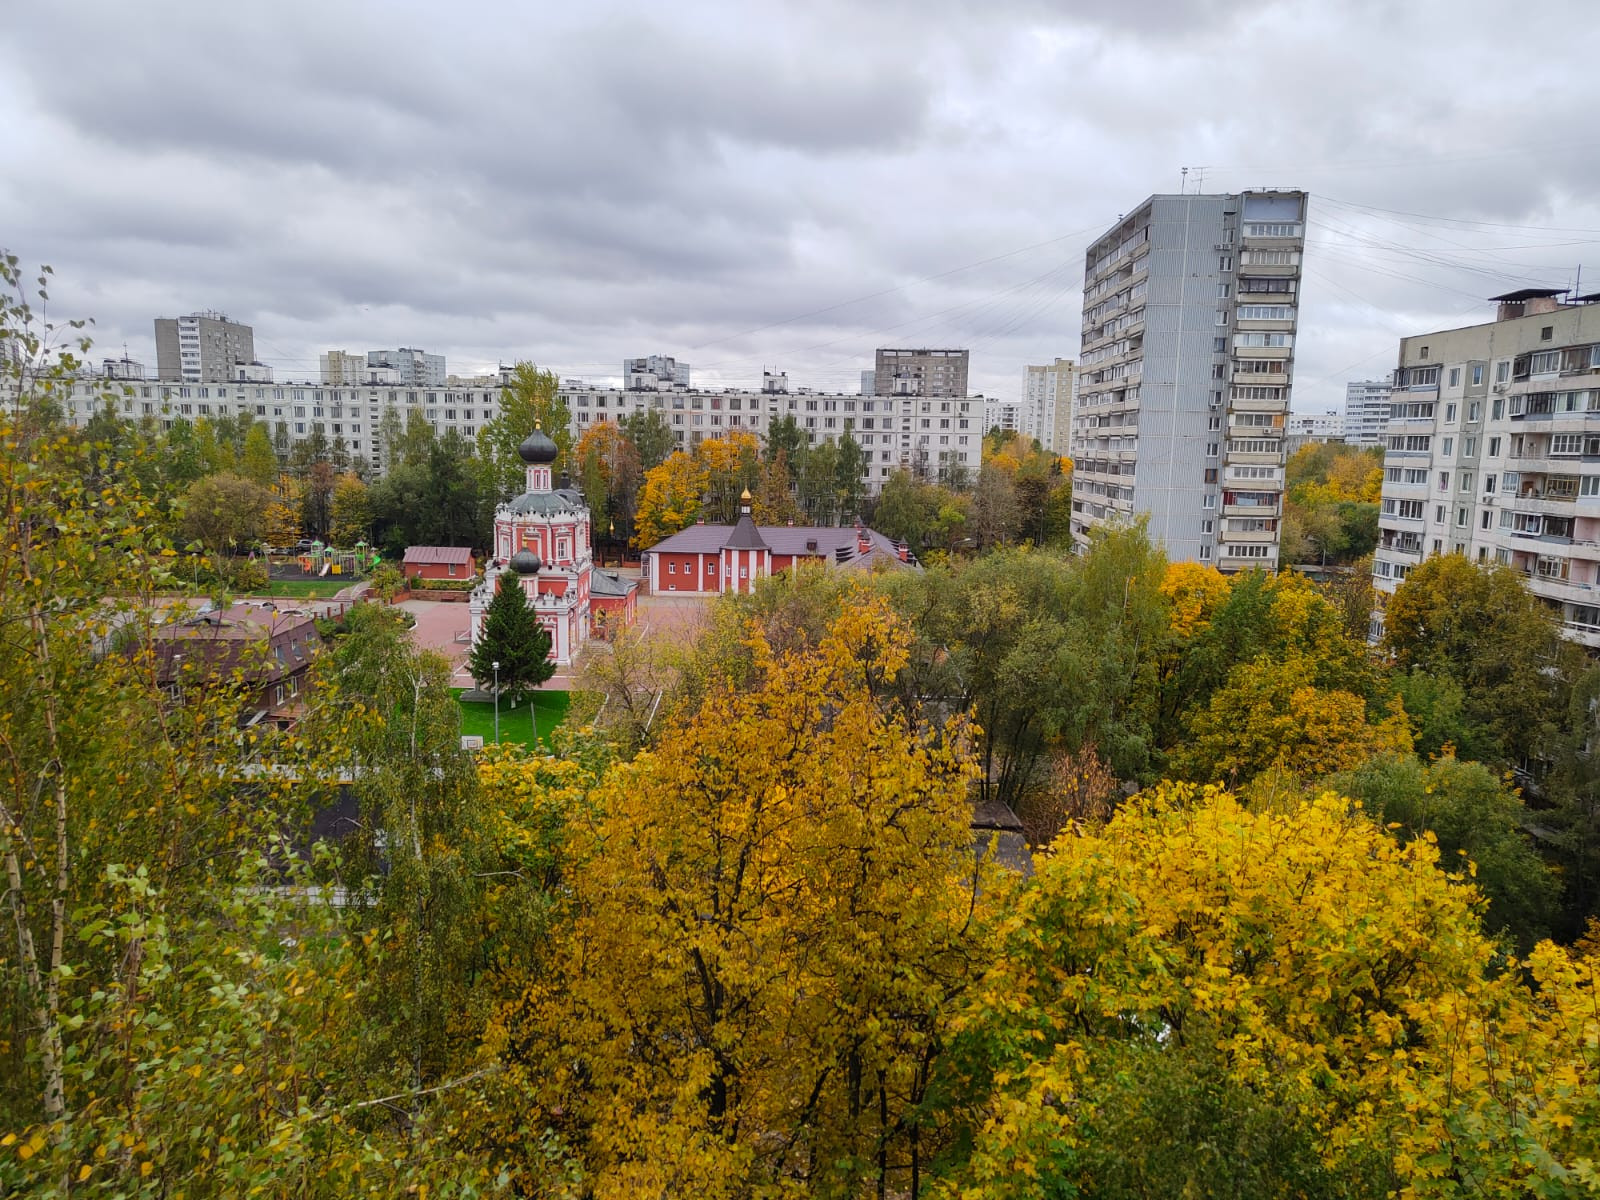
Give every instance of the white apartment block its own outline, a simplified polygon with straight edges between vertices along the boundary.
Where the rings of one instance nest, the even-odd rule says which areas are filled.
[[[1384,444],[1385,428],[1389,415],[1391,380],[1387,377],[1380,380],[1349,381],[1346,386],[1344,425],[1344,439],[1348,445],[1364,448],[1374,448]]]
[[[930,478],[955,470],[974,478],[980,466],[987,405],[983,398],[868,397],[774,390],[644,391],[575,387],[567,380],[558,391],[570,409],[574,439],[595,423],[653,409],[663,413],[679,448],[692,451],[701,441],[743,429],[764,437],[772,421],[791,414],[814,444],[849,432],[869,455],[867,486],[875,491],[893,471],[903,466]],[[341,443],[354,460],[363,460],[375,475],[387,465],[381,432],[386,413],[392,409],[402,426],[414,419],[426,422],[441,436],[452,430],[470,441],[500,411],[501,379],[451,379],[458,385],[439,389],[316,384],[179,384],[86,377],[75,382],[63,405],[70,424],[85,424],[106,396],[117,414],[132,421],[150,419],[169,429],[173,421],[248,417],[266,425],[278,443],[292,446],[320,432],[329,444]],[[788,386],[784,375],[769,375],[768,387]]]
[[[984,397],[936,398],[777,391],[778,379],[786,389],[786,377],[770,375],[762,392],[741,389],[648,391],[562,387],[560,393],[572,413],[575,437],[594,424],[650,410],[660,411],[673,431],[678,448],[691,452],[701,441],[736,431],[752,432],[764,438],[773,421],[792,415],[814,445],[850,433],[868,455],[867,484],[875,492],[889,475],[903,467],[930,479],[956,471],[974,479],[981,465],[982,441],[988,414]]]
[[[1527,289],[1499,297],[1496,321],[1402,339],[1385,434],[1385,470],[1374,575],[1379,604],[1371,632],[1380,635],[1383,603],[1414,566],[1431,554],[1456,553],[1511,566],[1524,576],[1531,591],[1559,612],[1569,639],[1600,648],[1600,303],[1600,293],[1562,303],[1559,290]]]
[[[1284,484],[1284,437],[1290,403],[1307,196],[1296,190],[1257,190],[1225,195],[1152,195],[1091,246],[1086,255],[1082,335],[1072,433],[1075,456],[1072,521],[1075,544],[1086,546],[1094,526],[1148,515],[1150,535],[1174,561],[1208,562],[1225,571],[1276,566]]]
[[[1286,426],[1285,447],[1287,454],[1291,455],[1307,444],[1319,444],[1344,441],[1344,417],[1342,413],[1330,412],[1326,413],[1293,413],[1289,415]]]
[[[1076,373],[1074,361],[1057,357],[1053,363],[1045,365],[1025,365],[1024,370],[1021,418],[1025,423],[1021,431],[1037,440],[1044,450],[1060,455],[1069,452],[1072,405]]]

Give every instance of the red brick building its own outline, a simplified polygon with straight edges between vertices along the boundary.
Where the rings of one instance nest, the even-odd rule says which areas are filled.
[[[263,723],[285,727],[297,720],[303,708],[303,689],[314,657],[323,644],[311,615],[298,612],[279,613],[272,606],[237,603],[226,609],[197,613],[153,631],[158,683],[180,703],[184,687],[197,678],[213,679],[240,672],[240,684],[249,693],[241,720],[247,725]]]
[[[644,577],[652,593],[703,596],[752,591],[757,581],[804,562],[816,562],[843,569],[904,568],[914,565],[907,546],[859,524],[848,528],[796,526],[756,526],[750,514],[750,495],[745,492],[740,521],[733,526],[697,524],[668,537],[643,553]]]
[[[409,579],[470,579],[476,574],[476,565],[471,549],[459,547],[413,546],[407,548],[402,564],[402,573]]]

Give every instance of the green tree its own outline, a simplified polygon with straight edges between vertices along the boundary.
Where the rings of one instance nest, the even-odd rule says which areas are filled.
[[[1432,834],[1438,842],[1441,868],[1454,872],[1468,872],[1488,901],[1483,928],[1493,934],[1506,933],[1524,955],[1542,938],[1548,936],[1559,889],[1558,880],[1536,852],[1525,830],[1531,817],[1518,796],[1479,763],[1462,762],[1450,755],[1427,763],[1410,756],[1385,756],[1370,759],[1353,769],[1325,780],[1324,786],[1361,801],[1376,818],[1394,824],[1396,835],[1409,839]]]
[[[835,475],[840,517],[846,521],[861,517],[866,493],[866,484],[870,455],[850,432],[846,431],[836,441]]]
[[[570,409],[559,393],[559,381],[554,373],[527,361],[519,361],[502,384],[499,410],[494,418],[480,427],[477,437],[477,453],[481,473],[480,488],[498,502],[522,493],[526,467],[517,449],[537,425],[556,443],[559,452],[551,468],[555,476],[570,469],[570,456],[573,444]]]
[[[1531,765],[1553,750],[1561,713],[1565,712],[1577,651],[1562,641],[1556,617],[1524,587],[1514,570],[1497,564],[1474,564],[1461,555],[1434,555],[1413,569],[1390,599],[1385,611],[1384,647],[1401,671],[1419,670],[1455,681],[1465,699],[1461,754],[1500,766]]]
[[[640,472],[649,471],[662,464],[674,450],[676,442],[672,428],[661,411],[653,408],[621,417],[620,427],[638,455]]]
[[[907,543],[919,550],[927,547],[930,528],[937,510],[938,493],[918,483],[906,469],[900,468],[890,474],[881,487],[871,518],[872,526],[887,536]]]
[[[424,544],[452,546],[481,546],[487,544],[489,531],[481,526],[479,477],[475,472],[471,445],[454,428],[449,430],[429,448],[421,489],[423,504],[415,532]]]
[[[772,462],[782,453],[792,472],[803,471],[804,458],[811,445],[810,439],[793,414],[786,414],[770,422],[765,439],[765,459]]]
[[[1013,472],[991,460],[981,468],[973,500],[971,530],[979,548],[984,549],[1014,541],[1019,532],[1024,514],[1018,498]]]
[[[555,665],[550,659],[551,637],[539,620],[533,605],[518,582],[501,575],[502,582],[488,606],[481,631],[469,654],[468,667],[479,687],[488,690],[496,688],[511,708],[515,708],[554,673]]]
[[[271,493],[250,480],[228,472],[197,479],[184,494],[183,534],[189,539],[200,542],[209,553],[220,557],[249,546],[262,536],[266,511],[271,499]]]

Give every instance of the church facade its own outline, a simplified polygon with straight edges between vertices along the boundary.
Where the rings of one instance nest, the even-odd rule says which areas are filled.
[[[470,598],[471,641],[477,643],[488,607],[498,587],[521,587],[551,638],[551,660],[568,666],[598,626],[631,620],[636,582],[597,571],[593,563],[591,514],[578,490],[553,487],[552,468],[559,448],[538,428],[518,447],[525,466],[525,493],[497,507],[494,523],[492,555],[481,583]]]

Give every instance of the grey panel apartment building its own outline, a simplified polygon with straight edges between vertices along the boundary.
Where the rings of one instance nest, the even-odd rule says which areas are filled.
[[[882,396],[920,396],[934,398],[961,398],[967,396],[969,380],[969,351],[962,349],[880,349],[876,351],[873,395]]]
[[[238,368],[255,365],[252,327],[229,319],[224,313],[202,312],[176,318],[159,318],[154,321],[158,376],[163,382],[214,383],[231,381],[238,378]]]
[[[1173,560],[1210,563],[1225,571],[1276,566],[1284,480],[1284,436],[1292,379],[1307,196],[1299,190],[1256,190],[1224,195],[1154,195],[1091,246],[1086,256],[1082,335],[1072,441],[1076,449],[1073,502],[1073,538],[1081,548],[1097,525],[1148,514],[1150,533]]]
[[[1478,561],[1503,563],[1522,573],[1530,590],[1559,612],[1568,638],[1594,648],[1600,645],[1600,292],[1563,304],[1558,290],[1528,289],[1499,296],[1496,321],[1402,339],[1387,422],[1379,542],[1374,558],[1374,584],[1379,594],[1372,632],[1381,633],[1383,604],[1413,568],[1430,554],[1459,553]]]

